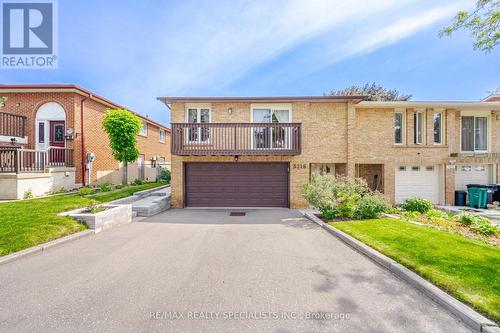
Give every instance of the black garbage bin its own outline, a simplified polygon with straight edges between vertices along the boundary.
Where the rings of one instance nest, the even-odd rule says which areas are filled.
[[[493,196],[493,201],[497,201],[500,202],[500,184],[491,184],[490,186],[494,189]]]
[[[456,190],[455,193],[455,203],[454,201],[455,206],[466,206],[466,202],[467,192],[465,191]]]

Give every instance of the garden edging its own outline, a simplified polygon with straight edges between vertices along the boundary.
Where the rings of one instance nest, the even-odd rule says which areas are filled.
[[[470,327],[480,332],[500,332],[500,329],[497,324],[480,314],[467,305],[459,301],[433,284],[423,278],[414,272],[351,236],[327,224],[310,212],[303,211],[303,215],[357,251],[366,256],[374,262],[387,269],[392,273],[405,281],[442,306],[450,312],[459,318]]]
[[[95,230],[88,229],[70,235],[55,239],[51,241],[44,243],[16,252],[0,257],[0,265],[25,257],[29,255],[44,251],[50,248],[69,242],[91,235],[95,234]]]

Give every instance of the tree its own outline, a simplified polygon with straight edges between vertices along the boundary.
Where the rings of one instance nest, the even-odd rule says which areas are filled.
[[[498,45],[500,37],[500,0],[477,0],[475,9],[471,12],[463,11],[459,11],[452,21],[452,25],[445,27],[439,31],[439,36],[449,36],[455,31],[461,29],[467,29],[471,32],[471,36],[475,38],[474,49],[483,51],[487,53],[492,51],[494,47]]]
[[[127,168],[128,162],[134,161],[138,158],[137,139],[137,135],[141,129],[142,123],[140,119],[136,115],[125,109],[108,109],[104,117],[103,126],[104,129],[107,133],[109,138],[113,156],[117,160],[124,163],[124,168],[123,183],[127,184]]]
[[[334,96],[366,96],[366,100],[371,101],[406,101],[411,99],[412,95],[401,94],[400,92],[395,89],[388,89],[381,86],[375,83],[368,84],[368,83],[363,86],[358,86],[354,85],[342,90],[332,91],[328,94]]]

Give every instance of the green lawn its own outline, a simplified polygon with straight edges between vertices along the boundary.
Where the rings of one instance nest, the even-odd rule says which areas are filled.
[[[466,238],[458,234],[439,230],[432,227],[416,225],[411,223],[392,219],[374,219],[374,220],[339,222],[329,223],[334,227],[351,235],[416,272],[430,281],[446,290],[459,299],[468,303],[498,322],[500,321],[500,248]]]
[[[91,198],[101,202],[105,202],[128,196],[135,192],[160,186],[166,183],[147,183],[147,184],[135,186],[128,186],[119,190],[103,193],[89,197],[82,197],[78,195],[70,195],[54,196],[37,199],[0,203],[0,257],[5,255],[86,229],[85,225],[69,217],[56,216],[58,213],[86,206],[90,204]]]

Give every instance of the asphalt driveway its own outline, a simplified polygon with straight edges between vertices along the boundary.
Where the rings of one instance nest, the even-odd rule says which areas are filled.
[[[179,210],[173,209],[159,215],[54,248],[42,253],[0,266],[0,332],[43,331],[57,332],[104,331],[131,332],[149,331],[240,332],[323,332],[468,332],[462,323],[429,299],[301,216],[298,212],[286,209],[250,210],[245,217],[230,217],[227,210]]]

